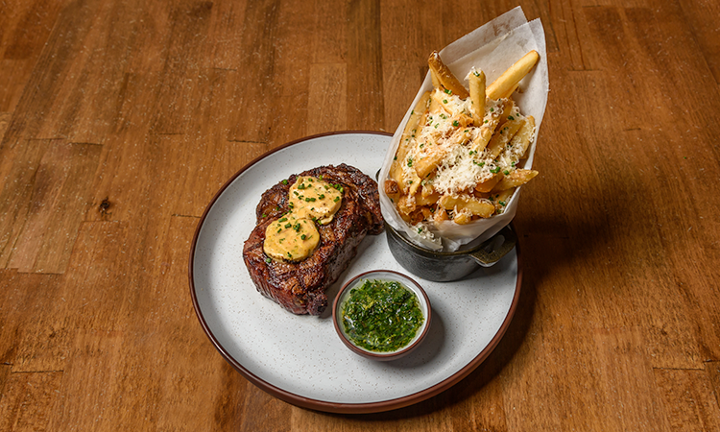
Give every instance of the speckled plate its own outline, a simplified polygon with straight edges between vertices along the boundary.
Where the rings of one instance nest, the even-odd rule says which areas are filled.
[[[371,413],[400,408],[431,397],[451,387],[480,365],[495,347],[508,327],[518,302],[521,277],[516,249],[491,268],[481,268],[462,280],[448,283],[432,282],[413,276],[424,288],[432,304],[434,317],[427,339],[409,356],[393,362],[378,362],[360,357],[347,349],[335,333],[329,307],[322,317],[292,315],[257,292],[242,259],[243,245],[255,223],[254,211],[262,192],[290,175],[321,165],[348,163],[374,178],[392,138],[384,133],[346,132],[309,137],[279,147],[244,167],[223,186],[207,207],[195,232],[189,262],[190,289],[196,313],[203,328],[214,345],[229,363],[250,381],[270,394],[298,406],[322,411],[344,413]],[[358,255],[327,293],[331,304],[340,286],[357,274],[379,268],[406,272],[394,260],[383,234],[365,237],[358,250]]]

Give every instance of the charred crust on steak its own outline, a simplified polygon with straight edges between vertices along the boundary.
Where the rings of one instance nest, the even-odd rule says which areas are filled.
[[[380,209],[378,188],[376,182],[356,168],[345,164],[322,166],[294,175],[278,183],[263,193],[260,201],[256,208],[256,225],[244,245],[243,258],[257,290],[263,295],[273,300],[293,314],[321,315],[329,304],[325,290],[338,279],[356,253],[357,247],[367,234],[377,235],[383,231],[384,221]],[[320,243],[308,258],[298,262],[293,262],[271,259],[264,253],[263,246],[267,226],[290,211],[288,191],[299,175],[320,178],[329,183],[343,186],[342,204],[331,223],[317,226],[320,236]]]

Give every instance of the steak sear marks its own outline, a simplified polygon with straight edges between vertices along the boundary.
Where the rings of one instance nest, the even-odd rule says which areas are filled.
[[[243,257],[251,277],[258,291],[294,314],[320,315],[329,305],[325,290],[335,282],[356,254],[357,247],[367,234],[377,235],[383,231],[384,221],[380,209],[377,183],[359,170],[346,164],[335,166],[322,166],[298,174],[320,178],[329,183],[343,186],[343,202],[330,224],[319,225],[320,243],[308,258],[299,262],[290,262],[270,259],[263,251],[266,227],[289,211],[288,191],[298,176],[293,175],[264,192],[256,209],[256,226],[244,244]]]

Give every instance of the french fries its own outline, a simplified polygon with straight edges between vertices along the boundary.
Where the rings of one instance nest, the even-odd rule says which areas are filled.
[[[428,63],[431,71],[444,89],[457,95],[462,99],[466,99],[469,95],[468,91],[465,88],[449,69],[442,61],[438,53],[433,51],[428,60]]]
[[[533,116],[524,116],[511,98],[520,82],[540,60],[537,52],[531,51],[520,59],[491,84],[487,86],[485,72],[473,68],[467,76],[468,89],[459,81],[435,51],[429,56],[428,63],[434,90],[424,93],[413,110],[407,123],[385,184],[385,191],[395,204],[401,217],[410,224],[427,223],[436,225],[448,221],[461,225],[502,213],[516,189],[538,175],[537,171],[521,168],[535,134],[535,121]]]
[[[534,50],[529,52],[508,69],[494,82],[487,88],[488,97],[492,99],[507,97],[512,93],[519,83],[535,65],[539,59],[539,54]]]
[[[472,104],[473,119],[474,119],[476,123],[480,124],[485,114],[486,86],[486,78],[484,72],[480,71],[471,71],[469,78],[469,93],[471,98]]]

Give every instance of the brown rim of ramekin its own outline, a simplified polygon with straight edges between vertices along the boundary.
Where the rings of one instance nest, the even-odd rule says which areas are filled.
[[[375,270],[371,270],[358,274],[345,283],[337,293],[333,302],[332,317],[335,330],[342,342],[352,351],[364,357],[381,361],[387,361],[399,359],[413,351],[423,340],[426,336],[430,327],[432,316],[432,307],[425,291],[419,283],[411,277],[407,275],[397,271],[385,269],[379,269]],[[371,278],[369,275],[376,273],[388,273],[396,276],[397,280],[406,280],[413,284],[418,290],[421,295],[417,296],[425,303],[426,312],[421,334],[414,338],[411,344],[400,350],[389,353],[378,353],[363,349],[355,345],[349,340],[341,329],[337,314],[339,305],[339,300],[344,292],[353,284],[357,281],[364,278]],[[416,291],[409,288],[413,293]]]
[[[507,330],[518,306],[522,276],[519,245],[515,246],[518,265],[518,272],[515,293],[508,313],[500,328],[487,346],[471,361],[467,365],[451,376],[442,381],[424,390],[402,397],[383,401],[366,403],[334,403],[300,396],[277,387],[259,378],[250,372],[229,355],[212,333],[205,320],[200,310],[195,290],[193,274],[194,256],[198,238],[204,222],[210,210],[222,194],[241,174],[261,160],[275,153],[280,150],[309,140],[327,136],[349,134],[371,134],[391,137],[390,132],[364,131],[353,131],[331,132],[304,137],[287,143],[277,147],[256,158],[235,173],[216,193],[205,209],[196,227],[191,246],[188,266],[189,284],[194,309],[204,331],[220,354],[239,372],[249,381],[267,393],[284,401],[300,407],[320,411],[345,414],[364,414],[390,411],[418,403],[437,395],[448,389],[471,373],[486,359],[495,348]]]

